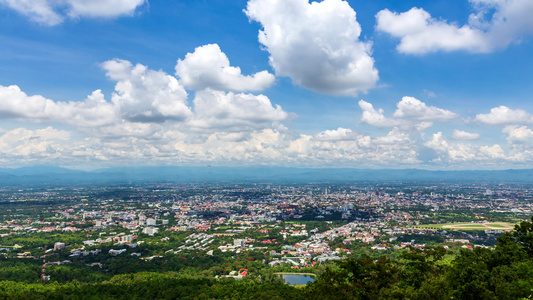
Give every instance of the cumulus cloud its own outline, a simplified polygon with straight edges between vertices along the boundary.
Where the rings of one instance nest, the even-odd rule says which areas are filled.
[[[257,95],[241,93],[225,92],[208,89],[206,90],[197,92],[194,100],[195,116],[189,125],[199,128],[221,128],[237,130],[241,131],[247,129],[256,129],[270,126],[274,123],[278,123],[287,119],[290,115],[286,112],[278,105],[273,106],[269,98],[263,95]]]
[[[0,86],[0,116],[5,119],[45,123],[59,123],[81,127],[94,128],[99,127],[97,132],[111,132],[122,126],[126,135],[130,132],[145,132],[149,126],[135,125],[130,123],[161,123],[166,121],[183,122],[189,119],[193,115],[187,103],[187,94],[185,90],[179,83],[177,79],[161,71],[150,70],[145,66],[139,64],[135,65],[123,60],[113,60],[102,63],[102,67],[109,78],[117,82],[110,102],[106,101],[104,96],[100,90],[96,90],[83,101],[74,101],[64,102],[51,100],[39,95],[30,96],[25,93],[17,86]],[[107,130],[103,130],[104,126],[108,126]]]
[[[533,3],[529,0],[470,0],[475,12],[470,15],[468,23],[462,26],[438,18],[434,18],[422,8],[415,8],[403,13],[392,12],[387,9],[378,12],[376,16],[377,25],[376,29],[401,39],[400,43],[396,49],[400,52],[410,54],[421,54],[439,51],[451,51],[462,50],[475,53],[491,52],[499,48],[504,48],[513,42],[519,42],[521,37],[533,34],[533,21],[530,16],[533,12]]]
[[[526,126],[522,126],[511,125],[507,126],[503,129],[504,133],[508,134],[508,140],[512,143],[533,143],[533,130],[532,130]]]
[[[28,96],[17,86],[0,87],[0,118],[17,121],[39,123],[50,123],[71,125],[82,133],[92,137],[110,138],[131,137],[153,139],[161,138],[169,128],[183,132],[195,132],[197,137],[189,137],[189,140],[204,140],[209,134],[216,133],[220,138],[243,140],[249,138],[250,132],[267,128],[283,128],[282,122],[296,116],[285,111],[278,105],[272,104],[269,98],[263,95],[227,92],[208,89],[196,92],[192,107],[188,106],[188,95],[184,88],[176,78],[161,71],[154,71],[141,64],[135,65],[128,61],[115,59],[100,64],[108,78],[116,82],[115,89],[111,96],[111,101],[107,101],[100,90],[96,90],[84,100],[64,102],[51,100],[39,95]]]
[[[319,133],[314,136],[317,140],[324,141],[333,141],[348,140],[352,140],[358,136],[350,129],[342,128],[340,127],[336,130],[326,130]]]
[[[111,60],[101,64],[107,77],[116,83],[115,90],[108,102],[100,90],[96,90],[83,101],[58,102],[38,95],[27,95],[17,86],[0,87],[0,118],[14,124],[18,122],[44,123],[40,129],[0,129],[0,161],[1,165],[23,164],[28,162],[49,163],[75,166],[91,164],[193,164],[254,165],[382,167],[454,166],[463,167],[507,163],[511,165],[533,161],[533,130],[525,126],[516,125],[506,126],[503,130],[507,135],[506,153],[499,144],[482,145],[469,141],[478,138],[480,134],[457,130],[447,141],[440,132],[428,136],[422,133],[435,122],[447,122],[458,115],[448,110],[428,105],[412,97],[404,97],[398,102],[396,110],[389,116],[365,100],[358,101],[362,111],[361,121],[378,127],[391,127],[386,134],[364,134],[342,127],[307,135],[291,131],[282,124],[294,116],[265,96],[208,89],[197,91],[189,107],[187,93],[177,78],[160,71],[151,70],[143,65],[121,60]],[[475,119],[491,124],[530,123],[533,119],[526,111],[495,108],[487,115],[478,115]]]
[[[480,152],[485,155],[488,159],[502,159],[506,158],[504,151],[499,144],[495,144],[491,146],[481,146],[480,148]]]
[[[152,123],[148,123],[130,122],[126,120],[118,120],[111,124],[103,126],[92,127],[88,127],[80,128],[80,131],[90,136],[95,137],[115,138],[128,137],[148,138],[151,139],[155,138],[157,134],[161,132],[164,128],[160,124]]]
[[[432,135],[431,139],[427,141],[424,145],[429,148],[435,150],[439,158],[433,160],[433,162],[450,163],[479,162],[483,162],[487,165],[493,164],[497,161],[504,161],[508,159],[504,151],[500,145],[496,144],[490,146],[486,145],[480,146],[454,142],[454,143],[446,141],[443,137],[442,132],[439,132]]]
[[[62,22],[66,16],[73,18],[80,17],[96,17],[111,18],[120,16],[133,14],[137,8],[143,5],[148,0],[92,0],[90,1],[82,0],[0,0],[0,4],[7,6],[28,17],[33,21],[44,25],[53,26]]]
[[[400,121],[384,117],[384,110],[380,108],[378,110],[374,109],[372,104],[361,99],[358,103],[362,111],[361,122],[369,124],[374,126],[381,127],[390,127],[400,125]]]
[[[307,0],[295,0],[291,1],[279,0],[249,0],[245,12],[250,19],[259,22],[263,27],[259,34],[259,41],[270,54],[269,61],[278,76],[290,77],[295,84],[320,93],[345,96],[354,96],[375,86],[378,79],[378,72],[374,66],[374,61],[371,55],[371,44],[358,40],[362,30],[356,19],[356,14],[346,1],[336,0],[325,0],[311,3]]]
[[[442,137],[442,132],[438,132],[438,133],[433,134],[431,140],[427,141],[424,145],[428,147],[438,151],[439,152],[446,152],[448,148],[448,143]]]
[[[180,82],[187,88],[198,90],[209,88],[219,90],[246,91],[259,91],[269,87],[275,82],[275,76],[266,71],[262,71],[249,76],[242,75],[239,67],[232,67],[226,55],[221,50],[217,44],[210,44],[199,47],[197,47],[193,53],[188,53],[183,60],[179,59],[175,68],[177,77],[180,77]]]
[[[382,137],[379,137],[375,139],[376,143],[382,145],[396,145],[411,141],[409,135],[405,132],[396,127],[395,126],[386,136]]]
[[[32,130],[21,128],[14,129],[6,132],[0,135],[0,161],[3,165],[10,164],[15,160],[19,163],[29,163],[35,161],[42,162],[57,159],[61,159],[62,155],[66,154],[65,149],[71,136],[70,132],[59,130],[51,127],[47,127],[42,129]]]
[[[386,136],[378,137],[373,137],[353,132],[348,129],[340,128],[336,130],[327,130],[317,134],[315,136],[301,135],[290,142],[286,155],[290,161],[306,161],[313,164],[317,164],[327,166],[333,164],[345,166],[367,167],[370,166],[385,166],[412,165],[420,162],[417,158],[417,148],[414,142],[410,139],[409,135],[394,127]]]
[[[115,109],[112,104],[106,102],[100,90],[94,91],[85,101],[57,102],[43,97],[39,95],[29,96],[22,91],[18,86],[0,86],[0,116],[5,119],[7,118],[21,120],[36,122],[56,122],[80,126],[99,126],[112,123],[115,119]]]
[[[409,126],[414,126],[421,130],[425,129],[431,126],[433,121],[445,122],[457,117],[459,115],[448,110],[426,105],[424,102],[412,97],[403,97],[401,101],[397,103],[397,108],[391,117],[385,117],[383,109],[374,109],[373,105],[363,100],[359,100],[359,105],[363,112],[361,117],[361,121],[368,124],[379,127],[385,127],[400,126],[404,127]]]
[[[432,106],[428,106],[423,102],[415,98],[411,97],[403,97],[401,101],[397,105],[397,109],[392,116],[399,118],[409,118],[422,121],[447,121],[452,119],[458,117],[458,115],[448,110],[443,109]]]
[[[473,133],[460,130],[454,129],[452,137],[452,139],[459,140],[475,140],[480,138],[480,134],[476,133]]]
[[[226,165],[236,164],[240,165],[259,164],[274,164],[287,161],[283,154],[282,148],[287,144],[286,136],[281,131],[270,129],[264,129],[251,132],[248,138],[244,139],[227,139],[226,136],[215,133],[211,134],[206,140],[200,143],[188,143],[183,141],[179,141],[174,144],[174,148],[184,159],[206,162],[222,163]]]
[[[524,163],[533,161],[533,130],[526,126],[508,125],[502,131],[507,134],[507,140],[510,146],[509,160],[523,164]]]
[[[296,134],[283,127],[258,129],[247,132],[231,132],[214,129],[206,134],[205,138],[197,139],[198,133],[181,131],[174,129],[156,128],[157,133],[149,136],[131,135],[109,135],[104,138],[93,136],[80,137],[70,132],[49,127],[40,129],[34,130],[20,128],[0,133],[0,162],[5,165],[14,163],[35,162],[44,163],[49,162],[65,165],[89,164],[94,165],[113,163],[118,165],[131,164],[202,164],[206,163],[221,165],[274,165],[305,166],[384,167],[419,166],[423,164],[437,166],[459,166],[463,168],[470,166],[488,166],[492,164],[511,163],[523,163],[533,159],[531,143],[518,142],[518,139],[531,141],[533,132],[527,128],[516,127],[507,129],[510,135],[517,138],[508,156],[498,144],[479,146],[461,142],[447,141],[440,132],[434,134],[422,144],[413,136],[398,127],[392,128],[386,135],[374,137],[358,133],[346,128],[327,130],[314,135]],[[429,159],[420,155],[427,148],[436,153]],[[159,124],[131,123],[145,128]]]
[[[0,134],[0,162],[4,165],[11,164],[15,161],[19,163],[34,162],[73,165],[85,164],[98,165],[112,163],[118,165],[142,163],[143,164],[197,164],[210,163],[226,165],[262,165],[327,166],[335,163],[345,166],[369,167],[378,165],[387,166],[418,163],[416,149],[408,135],[396,129],[391,130],[386,136],[374,138],[341,128],[337,130],[326,131],[315,136],[295,134],[282,127],[278,128],[265,128],[251,131],[247,133],[215,131],[209,133],[205,139],[195,139],[196,133],[190,132],[186,133],[170,129],[159,130],[157,134],[149,137],[123,135],[119,136],[102,138],[95,136],[80,137],[76,134],[50,127],[36,130],[20,129],[9,130]]]
[[[115,91],[112,96],[112,102],[117,108],[122,118],[130,121],[139,122],[162,122],[168,120],[182,121],[193,115],[187,105],[187,94],[176,78],[161,71],[149,70],[146,66],[139,64],[133,66],[129,61],[121,60],[112,60],[103,63],[102,68],[106,71],[106,75],[112,79],[118,81],[115,87]]]
[[[472,28],[466,25],[461,27],[433,18],[425,10],[418,8],[414,8],[404,13],[391,12],[387,9],[381,11],[376,15],[377,23],[377,30],[388,33],[397,38],[401,38],[401,41],[397,48],[399,52],[411,54],[420,54],[438,51],[467,50],[471,52],[488,52],[490,48],[485,39],[482,30]]]
[[[506,106],[499,106],[491,109],[490,113],[486,114],[477,114],[474,120],[480,122],[487,124],[496,125],[508,124],[527,123],[533,123],[533,115],[529,113],[524,110],[520,109],[513,110]]]

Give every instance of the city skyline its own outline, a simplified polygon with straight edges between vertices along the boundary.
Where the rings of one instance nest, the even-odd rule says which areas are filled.
[[[73,168],[96,168],[121,166],[168,165],[258,166],[382,168],[459,169],[492,169],[533,168],[532,38],[533,30],[533,2],[521,0],[391,1],[355,1],[325,0],[311,3],[307,0],[177,1],[170,4],[156,0],[100,1],[20,1],[0,0],[0,42],[0,161],[4,167],[55,165]]]

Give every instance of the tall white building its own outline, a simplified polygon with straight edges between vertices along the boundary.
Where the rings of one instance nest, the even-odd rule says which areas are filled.
[[[234,241],[234,245],[235,247],[244,248],[246,245],[246,241],[243,239],[235,239]]]
[[[154,235],[158,232],[158,228],[149,227],[145,227],[143,230],[143,233],[146,234],[153,236]]]

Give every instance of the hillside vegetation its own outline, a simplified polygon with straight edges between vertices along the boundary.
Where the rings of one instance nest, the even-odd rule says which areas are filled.
[[[494,248],[475,248],[471,250],[465,249],[451,259],[444,248],[410,249],[394,260],[384,257],[377,260],[369,257],[351,258],[337,263],[323,272],[316,281],[303,287],[291,287],[271,278],[267,280],[204,279],[188,277],[175,273],[158,273],[146,272],[115,276],[107,281],[91,283],[82,283],[74,281],[65,284],[53,283],[24,283],[12,281],[0,281],[0,299],[257,299],[530,299],[533,294],[533,216],[530,222],[522,222],[515,226],[514,231],[503,234]]]

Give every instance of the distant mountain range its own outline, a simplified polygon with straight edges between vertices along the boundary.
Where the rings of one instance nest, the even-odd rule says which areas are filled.
[[[100,169],[92,171],[83,171],[51,166],[39,166],[14,169],[0,168],[0,186],[25,185],[59,185],[92,184],[129,184],[167,182],[177,183],[206,182],[251,182],[294,183],[339,182],[448,182],[506,182],[533,183],[533,169],[505,170],[436,171],[413,169],[381,169],[377,170],[371,169],[296,168],[272,167],[177,167],[170,166],[158,167],[128,167]]]

